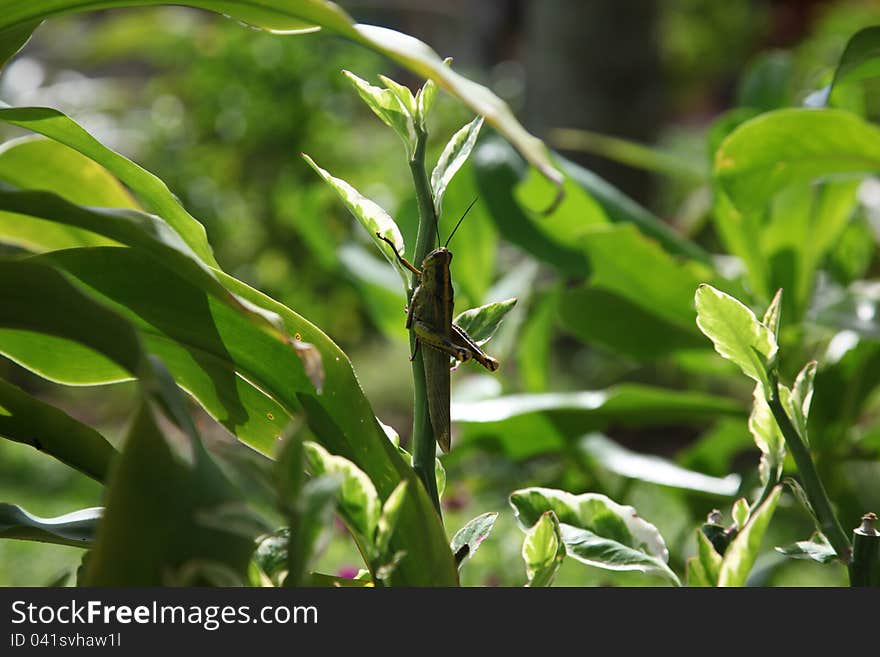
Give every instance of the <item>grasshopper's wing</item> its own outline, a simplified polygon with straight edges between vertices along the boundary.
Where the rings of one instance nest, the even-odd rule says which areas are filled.
[[[453,323],[451,325],[451,341],[457,346],[465,349],[469,351],[472,358],[489,371],[495,372],[499,366],[499,362],[484,352],[468,334],[465,330]]]
[[[443,452],[448,452],[451,444],[450,431],[450,356],[442,351],[429,346],[423,345],[421,351],[425,372],[429,414],[435,437]]]

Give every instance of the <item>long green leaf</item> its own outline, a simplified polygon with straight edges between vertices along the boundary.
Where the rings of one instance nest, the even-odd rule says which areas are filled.
[[[106,480],[112,460],[116,455],[115,449],[102,435],[90,427],[77,421],[62,411],[31,396],[0,378],[0,436],[31,446],[101,482]]]
[[[115,313],[96,303],[84,293],[78,290],[58,271],[37,262],[0,260],[0,279],[5,283],[0,288],[0,353],[42,374],[42,366],[51,367],[54,362],[64,364],[57,352],[45,354],[46,344],[38,345],[40,335],[50,336],[50,344],[57,346],[65,343],[78,345],[79,352],[97,355],[100,366],[116,373],[116,380],[136,377],[143,369],[143,353],[137,336],[132,327]],[[36,366],[27,359],[28,352],[34,352]]]
[[[7,142],[0,147],[0,180],[12,186],[24,189],[36,189],[54,192],[71,203],[81,205],[138,209],[138,205],[117,179],[103,167],[80,153],[60,143],[41,136],[29,136]],[[41,251],[84,246],[114,245],[114,240],[68,224],[58,224],[36,218],[26,219],[19,215],[0,212],[0,240],[34,251]]]
[[[203,226],[185,210],[163,182],[158,178],[118,153],[104,146],[74,121],[58,110],[38,107],[12,108],[0,106],[0,120],[46,136],[76,150],[104,167],[137,194],[148,208],[163,218],[180,236],[198,257],[209,265],[217,267]],[[3,0],[0,6],[1,25],[10,17],[5,13],[4,5],[16,4]]]
[[[738,475],[732,474],[722,478],[710,476],[687,469],[660,457],[638,453],[624,448],[600,434],[589,434],[580,442],[579,447],[600,465],[606,469],[622,476],[656,484],[717,495],[733,496],[739,488],[741,480]]]
[[[33,32],[39,25],[41,21],[28,21],[13,25],[0,28],[0,69],[25,45],[30,38]]]
[[[511,395],[477,401],[459,401],[452,404],[452,420],[464,425],[461,443],[492,437],[500,443],[509,458],[522,459],[545,453],[554,453],[566,448],[569,442],[583,435],[585,431],[601,431],[610,424],[636,427],[640,426],[702,423],[708,419],[727,416],[744,416],[744,410],[734,401],[701,393],[683,392],[633,384],[622,384],[605,390]]]
[[[0,538],[10,538],[86,548],[90,547],[103,512],[103,508],[99,507],[84,509],[53,518],[43,518],[33,515],[16,505],[0,503]]]
[[[458,98],[513,143],[522,154],[548,178],[561,185],[561,177],[550,160],[544,143],[528,133],[516,119],[508,106],[489,89],[466,78],[452,70],[428,45],[410,36],[385,28],[354,23],[344,11],[332,2],[317,0],[188,0],[176,3],[218,12],[267,30],[284,34],[297,33],[322,28],[351,40],[384,55],[418,75],[432,79],[439,86]],[[49,0],[39,3],[22,3],[17,0],[0,0],[0,30],[15,28],[19,36],[29,28],[33,29],[39,20],[66,13],[118,7],[171,4],[160,0],[103,0],[97,3],[92,0]]]
[[[411,481],[391,549],[410,549],[409,556],[394,570],[394,582],[416,584],[449,584],[457,582],[455,567],[443,530],[423,488],[416,483],[412,469],[403,462],[379,425],[355,378],[348,357],[320,331],[290,310],[229,276],[218,273],[224,286],[247,301],[283,317],[286,331],[317,347],[325,365],[325,381],[321,393],[317,394],[295,353],[261,331],[237,311],[133,249],[101,248],[49,253],[36,259],[62,268],[93,293],[108,302],[135,324],[147,349],[161,358],[179,383],[235,434],[269,455],[274,451],[274,442],[293,415],[305,411],[308,423],[325,448],[350,460],[367,473],[384,500],[402,479]],[[66,359],[45,357],[47,343],[59,347],[49,333],[29,334],[27,343],[12,343],[0,336],[0,345],[17,361],[57,381],[90,377],[89,383],[97,383],[95,372],[104,372],[112,381],[124,377],[124,369],[96,359],[94,353],[78,352]],[[64,309],[63,294],[58,307]]]
[[[109,484],[106,512],[87,566],[85,584],[91,586],[160,586],[178,583],[207,584],[203,567],[222,567],[246,581],[249,558],[254,549],[256,535],[242,535],[242,523],[213,522],[211,517],[221,515],[227,519],[239,503],[240,496],[209,456],[197,436],[187,436],[184,446],[173,445],[158,426],[150,404],[145,401],[140,407],[127,437],[125,447]]]

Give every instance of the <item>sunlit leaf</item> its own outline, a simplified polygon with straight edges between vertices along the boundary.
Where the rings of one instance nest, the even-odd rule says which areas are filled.
[[[416,136],[411,113],[402,104],[397,94],[391,89],[384,89],[370,84],[349,71],[342,72],[353,85],[362,99],[379,118],[399,135],[407,148],[407,152],[411,157],[415,146]]]
[[[543,143],[524,129],[506,103],[486,87],[469,80],[451,69],[428,45],[413,37],[382,27],[354,23],[350,16],[335,3],[321,0],[224,0],[220,2],[205,0],[187,0],[180,4],[218,12],[272,32],[287,34],[308,32],[323,28],[378,52],[418,75],[434,80],[438,86],[456,97],[504,135],[545,176],[561,185],[561,176],[552,163]],[[22,3],[17,0],[0,0],[0,33],[8,37],[10,44],[6,53],[0,52],[7,57],[21,46],[29,30],[35,29],[41,19],[61,14],[94,9],[94,4],[85,0],[53,0],[39,4]],[[101,4],[101,8],[170,4],[165,0],[109,0]]]
[[[701,530],[696,530],[698,552],[696,556],[690,558],[687,563],[687,585],[694,587],[714,587],[718,585],[718,578],[722,562],[722,558],[716,551],[710,541]]]
[[[458,131],[445,146],[431,175],[431,184],[435,207],[438,217],[442,215],[442,203],[446,190],[453,178],[469,157],[473,149],[483,123],[483,117],[477,117]]]
[[[564,544],[558,519],[553,511],[547,511],[541,515],[535,525],[528,529],[522,547],[522,555],[525,562],[529,587],[545,587],[551,585],[561,565],[566,553],[566,548]]]
[[[163,218],[202,261],[211,266],[218,266],[208,243],[204,227],[183,208],[177,199],[160,179],[118,153],[104,146],[69,117],[55,109],[34,107],[14,108],[0,106],[0,120],[44,135],[74,149],[103,166],[138,195],[147,208]],[[10,18],[6,6],[12,4],[7,0],[0,0],[0,25]]]
[[[410,273],[399,261],[394,252],[402,255],[405,250],[403,238],[397,225],[387,212],[374,202],[360,194],[357,190],[343,180],[334,177],[325,170],[321,168],[307,155],[302,155],[306,161],[328,184],[339,196],[349,210],[365,229],[380,251],[398,272],[406,290],[410,283]],[[388,240],[393,244],[393,248],[379,236]]]
[[[684,468],[658,456],[648,455],[626,449],[600,434],[589,434],[579,443],[579,447],[603,468],[622,476],[656,484],[726,496],[734,495],[740,487],[740,476],[733,474],[723,478],[713,477]]]
[[[341,477],[341,482],[339,487],[338,502],[340,514],[353,531],[372,543],[381,512],[381,504],[374,485],[367,475],[350,461],[342,457],[330,454],[324,447],[312,442],[304,443],[306,461],[313,476],[334,475]]]
[[[541,488],[528,488],[512,492],[510,501],[521,527],[527,529],[534,525],[546,511],[553,511],[560,522],[561,532],[568,555],[586,564],[613,570],[634,570],[659,574],[678,585],[678,578],[667,565],[668,553],[664,540],[655,526],[640,518],[633,507],[620,505],[601,494],[587,493],[576,495],[560,490]]]
[[[733,587],[744,586],[757,557],[764,534],[777,505],[782,490],[782,486],[777,486],[768,498],[752,515],[746,526],[737,535],[726,551],[719,571],[718,586],[723,587]]]
[[[735,363],[748,376],[768,388],[767,377],[767,368],[775,357],[778,348],[775,337],[771,331],[759,321],[752,311],[736,299],[708,285],[702,285],[697,289],[695,300],[697,311],[697,324],[701,331],[712,341],[716,351],[725,358]]]
[[[467,522],[453,537],[450,544],[450,548],[455,557],[459,567],[476,552],[482,543],[489,535],[498,517],[498,512],[487,512],[476,517]]]
[[[866,175],[880,171],[880,129],[849,112],[829,109],[784,109],[766,113],[741,125],[728,136],[715,155],[715,176],[738,209],[743,212],[761,211],[773,195],[795,182],[807,182],[820,178]]]
[[[465,330],[478,345],[482,345],[489,341],[496,331],[506,315],[512,310],[516,303],[517,299],[508,299],[504,301],[492,303],[465,311],[454,318],[453,323]]]

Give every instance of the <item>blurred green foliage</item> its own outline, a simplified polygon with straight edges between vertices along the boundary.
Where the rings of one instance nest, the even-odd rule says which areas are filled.
[[[879,300],[872,283],[850,284],[876,275],[876,204],[859,200],[837,239],[817,259],[798,288],[784,262],[761,278],[740,269],[732,276],[704,253],[733,252],[749,266],[748,253],[735,251],[720,225],[708,175],[698,180],[662,177],[650,211],[631,207],[574,165],[566,166],[569,195],[555,215],[539,218],[550,192],[525,174],[523,163],[505,144],[487,135],[443,203],[446,230],[476,195],[481,199],[453,243],[458,310],[517,295],[519,303],[490,346],[503,363],[500,380],[464,366],[453,376],[458,407],[503,394],[596,391],[607,399],[579,405],[551,400],[549,407],[492,422],[461,422],[454,452],[445,459],[450,484],[444,498],[446,530],[451,535],[481,511],[502,511],[491,536],[461,572],[464,585],[520,585],[525,582],[520,532],[505,500],[510,491],[532,485],[602,492],[635,508],[664,534],[677,573],[696,549],[693,530],[714,506],[730,507],[726,496],[641,481],[604,462],[579,439],[589,431],[601,431],[635,452],[646,452],[714,477],[742,475],[741,495],[757,488],[757,454],[744,422],[752,390],[715,356],[695,325],[690,300],[697,283],[724,279],[728,290],[759,308],[780,284],[792,289],[783,316],[784,371],[793,374],[808,357],[821,360],[811,420],[819,468],[844,518],[878,506],[877,465],[876,327],[845,324]],[[417,215],[402,147],[362,106],[339,71],[347,68],[372,81],[388,64],[363,50],[327,37],[276,37],[186,10],[124,10],[44,25],[26,56],[39,59],[47,93],[38,104],[78,107],[121,150],[164,180],[205,227],[223,268],[302,313],[348,352],[378,416],[407,436],[409,404],[401,295],[393,271],[369,249],[370,241],[298,155],[304,151],[387,209],[400,225],[407,244],[414,244]],[[723,138],[756,113],[798,105],[829,82],[847,39],[859,28],[880,21],[880,10],[871,2],[833,2],[799,42],[757,53],[772,30],[768,3],[679,0],[665,4],[658,27],[671,106],[690,120],[672,121],[657,146],[707,172]],[[47,515],[100,503],[100,487],[16,444],[0,441],[0,496]],[[767,550],[753,572],[754,581],[782,585],[842,584],[843,568],[783,560],[768,547],[808,537],[811,522],[790,497],[783,497],[764,542]],[[69,548],[0,541],[0,583],[41,585],[47,573],[77,566],[81,553]],[[559,585],[661,585],[663,579],[584,568],[567,559],[556,578]],[[432,152],[472,116],[441,94],[431,120]],[[357,551],[337,527],[315,569],[332,573],[360,565]],[[14,377],[73,410],[93,406],[105,391],[60,391],[4,364]],[[789,225],[766,216],[761,249],[747,245],[758,261],[770,261],[791,236]],[[128,399],[111,409],[95,407],[92,421],[118,436]],[[620,383],[670,388],[660,400],[649,392],[614,410]],[[70,69],[87,72],[97,93],[78,99],[69,95]],[[870,87],[843,100],[868,119],[878,116]],[[729,105],[735,108],[710,122],[691,117],[712,115]],[[658,217],[669,218],[679,234],[666,234]],[[845,349],[840,344],[852,329],[863,332]],[[638,252],[637,272],[620,264]],[[783,203],[778,214],[790,217],[795,204]]]

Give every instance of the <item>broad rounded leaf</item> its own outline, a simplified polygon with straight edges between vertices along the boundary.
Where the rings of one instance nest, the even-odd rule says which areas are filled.
[[[525,529],[535,524],[546,511],[553,511],[559,520],[563,539],[569,556],[588,564],[613,570],[638,570],[644,572],[656,572],[678,585],[678,579],[667,565],[669,554],[664,541],[656,527],[639,517],[634,507],[619,505],[604,495],[593,493],[575,495],[564,491],[544,488],[528,488],[513,492],[509,499],[521,527]]]
[[[745,213],[762,210],[773,195],[795,182],[807,182],[820,178],[867,175],[880,171],[880,129],[847,111],[826,109],[784,109],[765,113],[741,125],[726,138],[715,155],[715,176],[736,207]]]
[[[760,322],[752,311],[735,298],[720,291],[709,285],[703,284],[697,290],[695,297],[698,327],[712,341],[716,351],[725,358],[735,363],[748,376],[767,387],[767,368],[775,357],[778,349],[776,339],[772,332]]]

